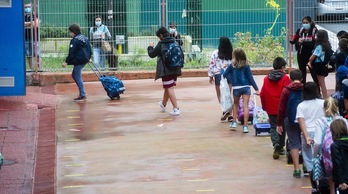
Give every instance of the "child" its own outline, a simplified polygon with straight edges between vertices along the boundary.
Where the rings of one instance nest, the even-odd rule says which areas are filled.
[[[318,87],[316,83],[312,82],[308,82],[304,84],[303,91],[303,101],[298,105],[296,115],[296,120],[298,121],[302,134],[301,136],[302,152],[303,159],[309,173],[310,178],[312,187],[312,193],[317,193],[317,182],[313,181],[312,174],[313,164],[312,160],[313,158],[313,154],[311,144],[312,146],[316,127],[316,120],[325,116],[323,108],[324,100],[318,98]]]
[[[157,64],[155,79],[156,80],[160,78],[162,79],[162,83],[164,91],[162,100],[158,103],[161,109],[161,112],[165,112],[166,108],[167,102],[170,101],[174,109],[169,114],[173,116],[180,116],[180,111],[175,93],[174,86],[176,86],[177,77],[181,75],[181,68],[171,69],[164,65],[163,59],[161,57],[161,53],[163,45],[166,45],[175,42],[175,38],[171,37],[168,31],[165,27],[161,27],[157,30],[156,35],[160,40],[154,48],[154,43],[150,43],[149,47],[147,49],[149,57],[153,58],[158,57]],[[182,57],[184,56],[179,56]]]
[[[211,56],[208,71],[209,81],[211,84],[214,83],[216,92],[217,98],[220,104],[220,95],[221,97],[220,88],[220,84],[222,71],[227,68],[227,65],[231,63],[232,59],[233,46],[229,38],[225,36],[221,36],[219,41],[219,45],[217,50],[213,51],[213,52]],[[230,115],[233,111],[231,110],[222,113],[221,120],[222,121],[226,120],[227,118],[231,119],[233,117]],[[229,78],[227,80],[230,86],[230,84],[231,84]],[[231,90],[231,85],[230,87]]]
[[[77,24],[73,24],[69,26],[69,31],[70,35],[72,38],[70,42],[69,53],[65,61],[61,66],[65,68],[68,64],[70,65],[74,65],[72,73],[72,77],[78,87],[79,91],[79,96],[73,100],[76,102],[86,101],[87,99],[82,78],[82,71],[86,63],[88,63],[91,57],[91,49],[90,44],[88,40],[85,36],[81,34],[81,29],[79,25]]]
[[[267,113],[269,117],[270,121],[271,129],[270,128],[271,139],[274,149],[273,158],[278,159],[281,152],[285,153],[283,148],[285,144],[285,133],[279,135],[276,130],[276,124],[278,111],[279,107],[280,97],[283,89],[290,84],[290,78],[285,74],[286,61],[281,57],[277,57],[273,63],[273,69],[268,76],[265,76],[262,88],[260,94],[261,101],[262,107]]]
[[[330,130],[332,134],[333,143],[331,146],[331,153],[333,165],[333,180],[335,184],[335,186],[338,190],[340,194],[348,194],[348,134],[346,122],[342,119],[337,119],[332,122],[330,126]]]
[[[313,157],[317,156],[319,152],[319,150],[322,150],[322,158],[325,169],[325,176],[328,180],[330,189],[330,194],[335,194],[335,189],[334,184],[332,178],[332,163],[331,156],[330,147],[332,143],[332,138],[331,133],[329,127],[334,118],[335,119],[340,118],[338,106],[337,102],[334,98],[330,97],[324,101],[324,109],[325,117],[321,118],[316,121],[316,126],[314,140],[313,153]]]
[[[254,79],[251,72],[250,67],[247,63],[248,63],[247,57],[245,52],[242,48],[238,48],[233,51],[233,55],[234,59],[228,67],[222,76],[226,77],[230,76],[232,84],[234,104],[233,105],[233,119],[230,125],[230,128],[235,129],[237,126],[236,120],[239,102],[240,97],[242,96],[243,102],[244,117],[244,121],[243,132],[248,134],[249,130],[248,128],[249,110],[248,103],[250,98],[251,92],[250,85],[252,85],[255,90],[257,94],[259,93],[258,88]]]
[[[328,69],[325,63],[327,62],[328,64],[329,59],[326,59],[325,54],[326,52],[330,52],[331,50],[331,46],[329,40],[327,31],[323,30],[318,30],[317,35],[315,46],[315,51],[314,49],[313,53],[309,59],[308,65],[310,69],[314,70],[315,74],[317,75],[318,83],[317,83],[320,87],[322,94],[322,96],[324,99],[328,97],[327,90],[325,82],[325,78],[328,74]]]
[[[290,125],[288,120],[287,113],[287,107],[289,96],[292,91],[303,91],[303,84],[301,83],[302,79],[302,73],[298,68],[290,72],[290,78],[292,82],[285,88],[283,90],[280,99],[278,114],[277,119],[277,132],[282,135],[286,131],[288,138],[288,147],[290,151],[294,167],[293,177],[297,178],[301,178],[301,173],[299,163],[299,150],[301,147],[301,132],[298,125]],[[284,124],[285,130],[282,129]],[[296,108],[298,107],[293,107]]]

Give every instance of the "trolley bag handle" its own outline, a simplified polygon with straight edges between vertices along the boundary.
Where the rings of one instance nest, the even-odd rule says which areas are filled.
[[[257,96],[259,96],[259,93],[258,95],[255,91],[253,94],[254,104],[255,108],[257,106],[256,97]]]
[[[89,61],[88,63],[90,67],[95,74],[98,78],[99,80],[101,76],[101,73],[98,68],[97,68],[93,62]]]

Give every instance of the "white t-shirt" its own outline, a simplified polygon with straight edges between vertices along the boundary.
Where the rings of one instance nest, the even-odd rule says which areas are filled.
[[[316,123],[317,119],[318,119],[325,116],[324,113],[323,107],[324,101],[323,99],[316,99],[312,100],[306,100],[300,103],[297,108],[296,118],[298,121],[298,118],[304,118],[306,128],[307,132],[315,132],[316,127]]]

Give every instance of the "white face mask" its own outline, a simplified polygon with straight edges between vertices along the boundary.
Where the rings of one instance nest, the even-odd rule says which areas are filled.
[[[99,26],[101,25],[101,21],[97,21],[95,22],[96,26],[100,27]]]
[[[310,24],[303,24],[303,28],[306,30],[310,29]]]
[[[176,30],[175,28],[170,28],[170,32],[169,30],[170,34],[175,34]]]

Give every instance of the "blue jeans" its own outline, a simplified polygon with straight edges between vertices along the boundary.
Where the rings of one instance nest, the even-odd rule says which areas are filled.
[[[96,68],[100,68],[100,70],[104,70],[105,68],[105,61],[106,55],[103,53],[101,48],[93,48],[93,62]]]
[[[85,90],[84,89],[84,85],[82,79],[82,69],[84,68],[85,64],[81,64],[83,65],[74,65],[74,67],[72,73],[72,78],[73,78],[75,82],[78,87],[79,91],[79,94],[81,97],[86,96]]]

